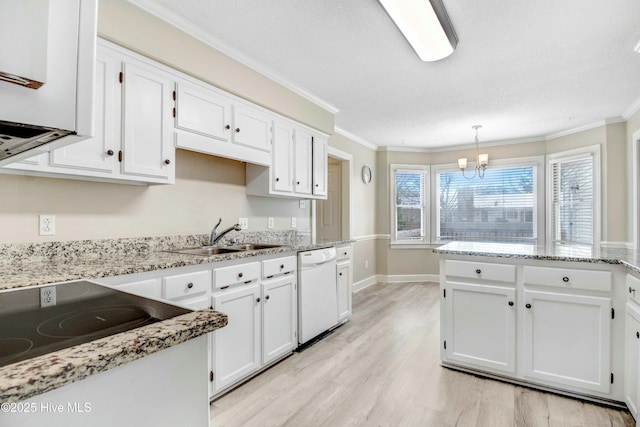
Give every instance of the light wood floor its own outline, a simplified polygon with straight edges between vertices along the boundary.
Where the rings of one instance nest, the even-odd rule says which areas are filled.
[[[634,426],[634,421],[629,413],[504,383],[485,379],[443,368],[439,364],[439,291],[436,283],[411,283],[407,284],[377,284],[354,295],[352,320],[315,345],[290,357],[233,391],[213,402],[211,412],[211,426],[302,426],[490,426]]]

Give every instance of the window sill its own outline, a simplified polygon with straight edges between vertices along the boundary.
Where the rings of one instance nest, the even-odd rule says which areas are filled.
[[[416,243],[408,243],[392,242],[388,245],[390,249],[434,249],[444,245],[444,243],[422,243],[424,242]]]

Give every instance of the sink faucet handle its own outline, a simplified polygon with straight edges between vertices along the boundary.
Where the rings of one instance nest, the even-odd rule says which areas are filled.
[[[222,221],[222,217],[220,217],[217,223],[214,227],[214,230],[218,228],[220,225]]]
[[[239,224],[235,224],[233,227],[234,230],[236,231],[240,231],[242,228],[240,224],[238,223]]]

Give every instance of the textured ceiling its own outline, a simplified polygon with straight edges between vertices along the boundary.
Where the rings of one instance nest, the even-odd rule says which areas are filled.
[[[450,57],[431,63],[421,62],[376,0],[274,0],[131,0],[151,10],[162,11],[162,15],[187,20],[210,35],[217,43],[281,80],[292,84],[336,108],[336,126],[378,146],[436,148],[472,143],[474,135],[471,125],[481,124],[480,138],[483,142],[543,137],[619,117],[640,97],[640,55],[633,50],[640,37],[640,1],[633,0],[443,0],[459,39],[458,47]]]

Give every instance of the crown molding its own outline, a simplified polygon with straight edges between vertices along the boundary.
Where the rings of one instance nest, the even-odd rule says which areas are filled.
[[[178,15],[169,9],[151,0],[126,0],[130,3],[140,8],[150,14],[162,20],[215,49],[219,51],[245,66],[259,73],[326,110],[334,115],[338,113],[339,109],[315,95],[291,82],[272,70],[218,40],[210,34],[192,22]]]
[[[625,110],[622,116],[625,120],[627,120],[632,116],[639,111],[640,111],[640,97],[639,97]],[[639,41],[639,45],[640,47],[640,43]]]
[[[334,127],[334,132],[351,140],[365,147],[375,151],[378,151],[380,147],[343,129],[338,126]]]

